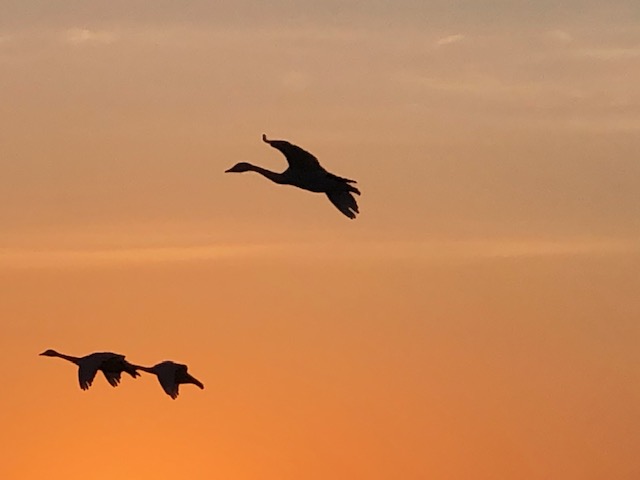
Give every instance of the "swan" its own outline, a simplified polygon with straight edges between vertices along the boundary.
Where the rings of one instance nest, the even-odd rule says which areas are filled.
[[[76,357],[59,353],[51,348],[39,354],[40,356],[57,357],[61,358],[78,365],[78,376],[80,387],[83,391],[89,389],[98,370],[102,371],[109,384],[115,388],[120,382],[122,372],[126,372],[134,378],[140,376],[135,366],[126,361],[124,355],[108,352],[98,352],[87,355],[83,357]]]
[[[165,393],[175,400],[179,394],[179,384],[196,384],[200,389],[204,389],[204,384],[188,373],[188,366],[170,361],[164,361],[152,367],[136,366],[136,368],[151,374],[155,374],[158,378],[159,382]]]
[[[228,169],[224,173],[238,173],[250,171],[257,172],[275,183],[290,185],[313,192],[326,194],[329,199],[337,209],[350,219],[354,219],[359,212],[358,206],[353,193],[360,195],[360,191],[352,185],[356,181],[334,175],[323,168],[315,156],[301,148],[284,140],[269,140],[264,133],[261,140],[278,150],[285,156],[289,166],[284,172],[279,173],[245,162],[241,162]]]

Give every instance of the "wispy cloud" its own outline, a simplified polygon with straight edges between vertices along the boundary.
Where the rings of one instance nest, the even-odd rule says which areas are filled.
[[[68,249],[47,251],[16,249],[7,249],[0,251],[0,265],[7,267],[20,268],[46,268],[99,266],[116,266],[126,264],[149,264],[214,260],[239,256],[247,257],[262,252],[269,247],[258,245],[241,246],[233,245],[209,245],[205,246],[168,247],[91,249]]]
[[[466,36],[462,34],[453,34],[441,38],[439,39],[435,42],[436,46],[443,46],[458,43],[462,41],[466,38]]]
[[[225,260],[229,258],[286,258],[322,260],[326,257],[371,261],[407,260],[442,263],[488,259],[557,256],[598,255],[634,253],[640,253],[640,241],[636,239],[607,239],[545,240],[533,239],[529,240],[499,240],[387,242],[371,242],[347,244],[339,243],[331,244],[329,249],[325,243],[281,243],[246,245],[223,244],[198,246],[155,247],[44,251],[16,249],[7,249],[0,251],[0,266],[7,268],[48,268],[109,267],[127,265],[146,265]]]
[[[518,258],[534,257],[606,255],[632,253],[640,253],[640,243],[635,239],[562,239],[554,240],[532,239],[488,239],[486,240],[468,240],[464,241],[452,240],[417,242],[384,242],[359,245],[349,254],[350,258],[360,257],[398,260],[402,259],[432,263]],[[340,251],[338,247],[333,252]]]
[[[627,47],[594,48],[589,48],[577,50],[577,55],[583,57],[606,61],[634,59],[640,57],[640,44],[639,46]]]
[[[520,103],[527,99],[538,98],[551,93],[556,94],[563,90],[551,85],[533,81],[515,81],[486,73],[470,73],[464,76],[456,77],[441,77],[424,75],[420,72],[406,71],[397,72],[396,77],[398,82],[415,87],[461,95],[468,95],[500,101],[515,100]]]
[[[573,36],[565,30],[556,29],[545,32],[545,37],[550,39],[559,43],[569,43],[573,41]]]
[[[118,39],[118,35],[114,32],[110,31],[96,31],[83,28],[74,28],[64,31],[64,41],[72,45],[95,44],[110,44],[114,42]]]

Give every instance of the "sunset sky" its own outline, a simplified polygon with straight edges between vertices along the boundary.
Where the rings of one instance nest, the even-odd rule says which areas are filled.
[[[68,1],[0,0],[0,349],[5,391],[0,402],[3,446],[1,480],[223,479],[228,480],[637,480],[640,476],[640,4],[637,0],[497,1],[372,0],[368,1]],[[360,215],[355,221],[342,216],[324,196],[274,184],[254,173],[224,174],[224,170],[243,160],[280,172],[287,166],[283,156],[260,141],[262,132],[310,150],[330,172],[358,180]],[[207,389],[186,385],[175,402],[165,395],[154,377],[125,378],[115,390],[99,374],[89,392],[80,391],[74,365],[37,354],[50,347],[76,357],[100,350],[122,353],[132,362],[150,366],[168,358],[186,364]]]

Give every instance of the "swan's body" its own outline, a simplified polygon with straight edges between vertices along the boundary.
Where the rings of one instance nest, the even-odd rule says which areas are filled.
[[[79,367],[78,372],[79,385],[82,390],[86,390],[91,386],[97,372],[101,370],[109,384],[115,387],[120,383],[122,373],[126,372],[134,378],[140,375],[137,371],[135,366],[126,361],[124,355],[108,352],[101,352],[93,353],[83,357],[76,357],[58,353],[57,351],[49,349],[39,355],[61,358],[75,364]]]
[[[354,219],[359,211],[357,203],[353,194],[360,195],[360,191],[352,185],[356,181],[340,177],[329,172],[322,167],[316,157],[303,149],[284,140],[270,140],[263,134],[262,138],[264,142],[277,149],[285,156],[289,166],[284,172],[278,173],[244,162],[239,163],[225,172],[239,172],[254,171],[266,177],[275,183],[295,186],[302,189],[318,193],[325,193],[334,206],[349,218]]]
[[[165,393],[175,400],[179,394],[179,384],[196,384],[200,389],[204,389],[204,384],[188,373],[188,369],[186,365],[180,364],[170,361],[164,361],[152,367],[135,366],[140,370],[154,374],[158,377],[159,382]]]

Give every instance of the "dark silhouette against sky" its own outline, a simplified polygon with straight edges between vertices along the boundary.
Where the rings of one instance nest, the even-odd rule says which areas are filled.
[[[179,384],[193,384],[197,386],[201,389],[204,389],[204,384],[188,373],[188,369],[186,365],[177,363],[170,361],[164,361],[152,367],[137,366],[135,367],[141,370],[156,375],[163,389],[172,399],[176,399],[179,394]]]
[[[140,375],[137,371],[135,366],[126,361],[124,355],[108,352],[96,352],[83,357],[78,357],[62,354],[52,349],[48,349],[39,355],[43,356],[56,357],[61,358],[78,365],[78,376],[80,388],[85,391],[90,388],[97,372],[101,370],[109,384],[116,388],[120,382],[122,373],[126,372],[134,378]]]
[[[225,171],[238,173],[252,171],[259,173],[275,183],[290,185],[313,192],[326,194],[329,199],[337,209],[350,219],[354,219],[359,212],[358,206],[353,193],[360,195],[360,191],[352,185],[355,181],[332,174],[323,168],[315,156],[298,146],[283,140],[269,140],[264,133],[262,137],[264,142],[279,150],[285,157],[290,167],[280,174],[246,162],[241,162]]]

